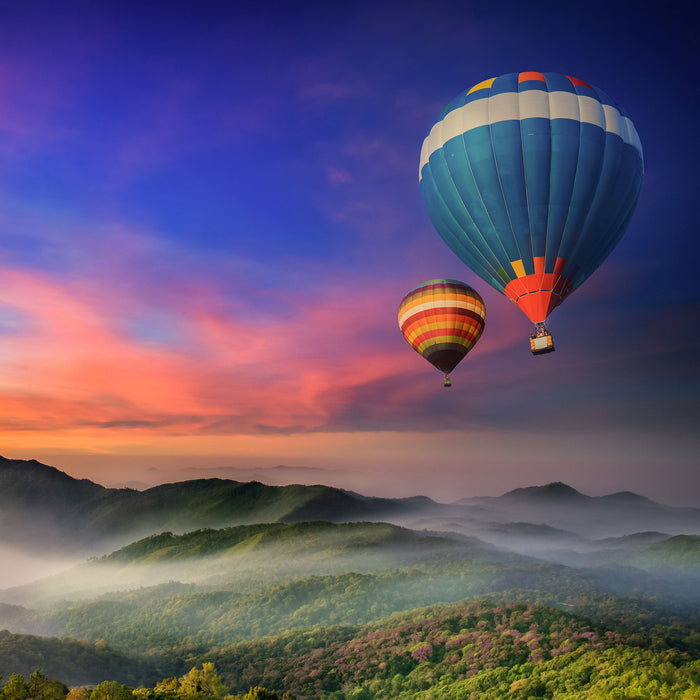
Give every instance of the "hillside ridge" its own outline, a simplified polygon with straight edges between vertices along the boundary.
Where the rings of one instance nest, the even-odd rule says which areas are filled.
[[[380,520],[383,514],[399,515],[412,513],[417,507],[436,509],[439,505],[424,496],[406,499],[370,497],[326,485],[304,485],[270,486],[257,481],[243,482],[218,478],[204,478],[161,484],[142,491],[126,488],[108,488],[86,479],[78,480],[57,469],[34,460],[12,460],[0,456],[0,512],[2,516],[2,535],[12,534],[19,545],[45,546],[49,549],[59,544],[91,549],[118,546],[155,533],[169,530],[178,533],[205,528],[218,528],[266,522],[299,522],[311,520],[342,522],[366,519]]]
[[[35,554],[63,551],[97,556],[152,534],[168,531],[178,534],[206,528],[216,529],[261,523],[384,521],[411,528],[454,531],[508,547],[505,537],[530,538],[536,535],[579,536],[599,538],[621,536],[652,530],[670,534],[700,535],[700,509],[668,507],[627,491],[604,496],[588,496],[561,482],[515,489],[496,497],[472,497],[444,505],[424,496],[393,498],[369,496],[323,484],[274,486],[255,481],[242,482],[217,477],[195,479],[160,484],[141,491],[129,488],[108,488],[87,479],[78,479],[36,460],[16,460],[0,457],[0,544],[15,550],[25,548]]]

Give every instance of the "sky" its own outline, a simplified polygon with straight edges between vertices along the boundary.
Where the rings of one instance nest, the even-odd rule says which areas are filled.
[[[256,478],[267,483],[324,483],[379,496],[427,495],[444,502],[560,480],[592,496],[628,489],[671,505],[700,506],[700,298],[697,271],[700,248],[697,211],[698,9],[672,2],[642,13],[639,2],[276,2],[0,2],[0,455],[37,460],[105,485],[145,486],[193,477]],[[443,106],[469,86],[506,72],[564,72],[601,88],[628,111],[644,148],[645,178],[640,201],[626,235],[604,264],[549,317],[557,352],[536,358],[529,353],[530,322],[514,305],[475,275],[444,245],[429,220],[418,186],[419,147]],[[481,293],[487,308],[486,328],[477,346],[453,373],[453,388],[443,389],[441,374],[409,348],[398,329],[397,308],[405,293],[427,279],[461,279]]]

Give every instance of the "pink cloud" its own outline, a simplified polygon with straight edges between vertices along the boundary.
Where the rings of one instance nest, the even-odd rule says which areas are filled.
[[[330,60],[327,55],[323,57],[309,58],[294,61],[289,67],[289,78],[292,84],[296,86],[296,92],[300,103],[303,108],[324,109],[336,104],[371,96],[373,92],[371,85],[365,81],[364,75],[358,74],[348,69],[348,60],[338,61]]]
[[[120,185],[154,169],[182,158],[234,145],[246,144],[266,133],[279,115],[282,98],[273,91],[260,94],[238,90],[235,101],[230,99],[230,95],[208,92],[197,75],[182,75],[174,78],[167,73],[167,69],[152,69],[152,89],[143,97],[137,111],[138,119],[132,118],[124,127],[113,134],[110,142],[98,144],[101,153],[111,159],[110,172],[116,185]]]
[[[322,81],[302,85],[299,92],[301,98],[305,101],[318,105],[322,105],[334,102],[346,100],[352,98],[362,97],[367,95],[369,91],[367,85],[361,82],[340,82]]]
[[[331,182],[342,184],[349,184],[353,182],[354,178],[347,169],[343,168],[329,166],[326,171],[328,178]]]
[[[363,171],[368,171],[370,175],[385,175],[389,172],[414,173],[417,180],[418,174],[418,157],[419,149],[414,152],[407,152],[404,144],[373,137],[359,136],[347,142],[342,149],[345,156],[358,162],[362,165]]]
[[[39,151],[49,144],[69,141],[75,137],[75,130],[61,114],[73,96],[73,90],[64,84],[58,85],[39,68],[14,57],[11,62],[0,54],[0,145],[0,151],[5,159],[21,158]]]
[[[338,284],[317,292],[305,289],[293,298],[294,315],[255,315],[253,308],[238,316],[224,311],[226,305],[211,283],[201,284],[200,293],[192,294],[197,280],[189,281],[187,302],[159,310],[164,323],[177,318],[176,340],[143,338],[129,330],[128,318],[154,312],[142,298],[126,295],[111,295],[94,282],[64,282],[44,274],[7,269],[0,271],[3,281],[0,302],[23,320],[18,329],[3,338],[0,367],[0,419],[4,431],[29,429],[64,430],[86,425],[99,425],[113,429],[134,428],[174,433],[207,431],[241,432],[320,429],[328,419],[329,406],[318,398],[331,387],[338,390],[370,381],[410,366],[410,351],[397,358],[392,349],[372,339],[373,332],[382,332],[385,322],[395,323],[393,316],[376,313],[387,305],[389,289],[362,290]]]

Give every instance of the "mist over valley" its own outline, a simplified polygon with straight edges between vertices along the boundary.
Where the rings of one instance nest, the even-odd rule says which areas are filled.
[[[185,673],[193,660],[203,663],[215,656],[226,682],[242,690],[251,678],[231,659],[265,640],[299,635],[298,647],[313,649],[308,637],[326,629],[326,650],[368,633],[365,625],[384,630],[396,616],[430,606],[435,619],[442,619],[444,606],[456,606],[454,616],[470,601],[481,601],[479,616],[506,604],[512,612],[536,605],[588,622],[592,634],[645,634],[661,625],[680,625],[687,643],[700,621],[700,509],[669,507],[628,492],[593,498],[560,483],[515,490],[491,498],[465,498],[446,505],[418,495],[411,498],[376,498],[321,485],[276,486],[222,479],[200,479],[161,485],[143,490],[106,488],[34,461],[0,459],[0,549],[3,555],[0,608],[0,647],[15,650],[0,666],[3,676],[20,671],[28,675],[41,657],[42,670],[73,684],[97,684],[110,675],[123,683],[153,685],[167,675]],[[312,679],[292,681],[292,660],[283,684],[305,697]]]

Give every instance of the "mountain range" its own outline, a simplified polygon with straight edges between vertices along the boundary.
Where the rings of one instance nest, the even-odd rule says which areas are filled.
[[[446,504],[426,498],[376,498],[321,485],[276,486],[223,479],[196,479],[140,490],[107,488],[35,461],[0,459],[0,554],[5,574],[19,552],[44,564],[52,557],[63,556],[50,576],[46,570],[14,586],[0,581],[0,643],[0,674],[6,677],[18,669],[58,669],[67,682],[95,684],[106,678],[149,684],[188,671],[193,660],[217,660],[230,687],[241,688],[270,676],[285,653],[290,668],[303,647],[312,661],[329,645],[321,639],[344,639],[359,650],[368,642],[352,643],[353,635],[366,634],[368,640],[393,639],[396,616],[425,606],[457,605],[450,613],[440,606],[427,617],[416,610],[417,635],[428,635],[436,615],[447,631],[443,652],[464,635],[482,635],[483,625],[493,625],[493,636],[483,650],[510,638],[493,620],[505,610],[522,611],[525,605],[543,604],[555,607],[538,612],[533,607],[511,632],[529,638],[533,622],[543,615],[559,625],[563,615],[607,628],[614,647],[618,629],[639,635],[664,624],[663,638],[692,651],[700,606],[700,509],[672,508],[628,492],[599,497],[586,496],[562,482],[514,490],[497,497],[470,498]],[[385,682],[422,669],[424,645],[406,637]],[[492,600],[497,607],[466,616],[458,626],[454,620],[470,607],[467,601]],[[311,697],[337,697],[312,687],[306,676],[293,686]],[[551,632],[564,655],[567,644],[558,627]],[[281,645],[277,654],[260,651],[268,643]],[[253,649],[250,662],[241,660],[245,648]],[[359,655],[358,664],[373,664],[371,657]],[[465,679],[474,671],[465,666],[460,672]],[[503,664],[513,660],[504,650]],[[361,633],[358,625],[374,625]]]
[[[325,486],[268,486],[258,482],[241,482],[215,478],[164,484],[141,491],[128,488],[107,488],[85,479],[77,480],[53,467],[31,460],[13,460],[0,457],[0,540],[7,540],[9,532],[15,545],[29,545],[34,549],[52,550],[57,546],[71,550],[101,552],[156,532],[166,531],[183,532],[200,528],[217,528],[264,522],[297,522],[305,520],[326,520],[338,522],[367,519],[375,520],[406,515],[425,508],[429,510],[438,505],[426,498],[404,499],[373,498]]]
[[[591,539],[621,537],[640,532],[693,535],[700,534],[700,509],[665,506],[628,491],[599,497],[587,496],[562,483],[515,489],[497,497],[467,498],[445,505],[423,496],[408,498],[377,498],[323,485],[268,486],[259,482],[240,482],[224,479],[199,479],[161,485],[143,490],[107,488],[86,479],[76,479],[53,467],[31,460],[13,460],[0,457],[0,543],[17,548],[28,546],[35,552],[59,550],[78,553],[102,554],[140,538],[164,531],[180,533],[203,528],[221,528],[259,523],[384,521],[411,528],[456,532],[509,548],[516,539],[520,548],[552,550],[561,542],[571,549],[584,551]]]

